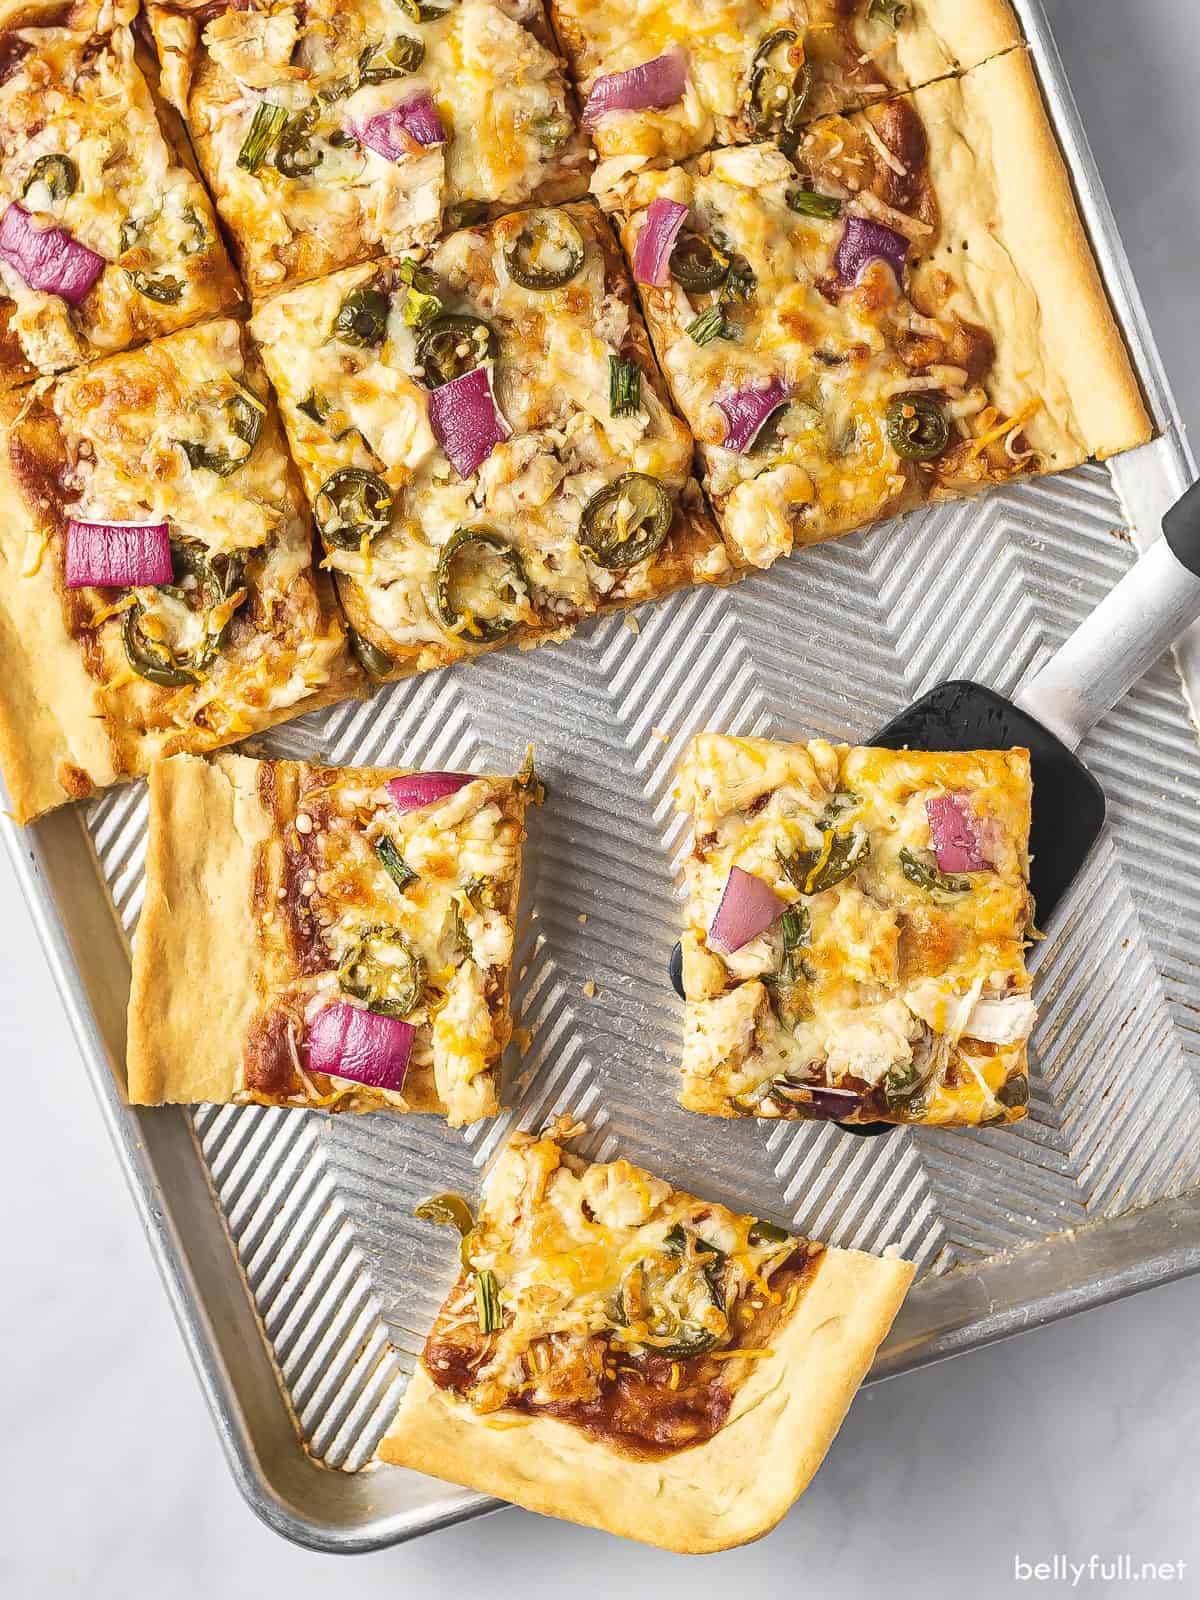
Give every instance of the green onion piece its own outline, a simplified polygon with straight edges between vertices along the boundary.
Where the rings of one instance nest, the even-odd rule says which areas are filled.
[[[610,355],[610,413],[614,418],[635,415],[640,410],[641,372],[637,365],[617,356]]]
[[[718,338],[730,339],[734,336],[731,326],[727,323],[720,306],[713,306],[696,318],[686,329],[687,334],[699,345],[706,345]]]
[[[781,1244],[787,1242],[790,1237],[786,1230],[764,1219],[756,1219],[749,1229],[747,1239],[749,1244],[754,1247],[770,1244]]]
[[[418,875],[408,865],[390,839],[382,837],[375,846],[376,854],[381,864],[400,889],[404,889],[408,884],[416,880]]]
[[[887,21],[894,27],[898,27],[908,9],[906,0],[871,0],[867,14],[868,20],[875,19],[881,19]]]
[[[536,771],[534,756],[534,747],[531,742],[527,747],[524,760],[516,780],[518,790],[527,794],[532,805],[539,806],[544,804],[546,796],[546,787]]]
[[[969,878],[944,873],[934,865],[924,862],[906,847],[898,853],[903,875],[911,882],[929,892],[964,893],[973,889]]]
[[[248,132],[237,157],[237,166],[251,173],[256,171],[279,138],[289,119],[288,110],[264,101],[257,106]]]
[[[742,257],[735,255],[731,258],[730,266],[720,293],[721,303],[738,302],[749,304],[754,300],[757,289],[757,277],[750,265]]]
[[[443,1192],[423,1200],[414,1208],[414,1216],[422,1220],[427,1220],[439,1225],[454,1226],[464,1239],[474,1228],[474,1221],[469,1205],[462,1195],[455,1192]]]
[[[787,202],[790,209],[798,214],[816,218],[835,219],[841,215],[843,202],[836,196],[826,195],[810,189],[798,188],[790,191],[787,196]]]
[[[414,260],[404,259],[399,264],[399,274],[406,287],[406,292],[401,308],[402,319],[406,325],[419,329],[424,328],[443,312],[443,303],[436,292],[438,285],[433,275]]]
[[[502,1325],[502,1316],[499,1289],[495,1275],[489,1269],[473,1273],[477,1315],[480,1331],[486,1334],[499,1330]]]

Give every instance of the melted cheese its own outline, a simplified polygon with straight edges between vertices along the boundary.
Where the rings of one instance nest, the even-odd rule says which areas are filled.
[[[395,251],[434,241],[447,208],[463,202],[514,205],[535,197],[540,186],[582,174],[583,146],[574,128],[558,63],[547,46],[498,0],[460,0],[437,17],[417,23],[400,0],[317,0],[302,7],[285,2],[222,13],[207,24],[189,99],[189,119],[220,210],[237,239],[255,290],[279,288],[289,277],[311,277],[385,249]],[[444,145],[413,148],[394,161],[345,136],[380,111],[423,95],[431,96],[447,135]],[[311,170],[282,174],[270,156],[250,173],[237,160],[257,108],[263,101],[308,119]],[[398,39],[420,42],[425,53],[414,71],[375,83],[360,80],[363,53]]]
[[[433,438],[417,340],[402,314],[409,292],[395,264],[355,268],[281,296],[257,311],[252,324],[276,389],[310,501],[336,469],[362,467],[381,476],[394,496],[390,530],[364,553],[331,549],[326,562],[353,591],[380,645],[393,659],[424,668],[468,653],[472,642],[462,629],[450,631],[437,614],[433,587],[439,552],[459,527],[488,526],[517,551],[530,588],[534,623],[554,629],[614,599],[635,600],[656,593],[657,557],[615,573],[589,560],[578,540],[587,501],[623,472],[647,473],[677,501],[689,484],[693,448],[687,431],[655,394],[649,373],[642,374],[640,407],[631,417],[611,416],[609,363],[627,350],[632,316],[625,283],[611,274],[599,237],[605,222],[588,206],[568,211],[584,245],[583,267],[564,287],[546,291],[524,289],[509,275],[504,256],[526,220],[522,214],[444,239],[427,262],[445,312],[483,318],[498,336],[499,352],[492,374],[497,406],[511,432],[471,477],[462,480]],[[380,287],[391,297],[386,338],[378,348],[358,349],[330,335],[338,309],[349,293]],[[331,410],[323,425],[300,408],[316,393]]]
[[[197,179],[180,163],[163,132],[147,85],[135,62],[129,27],[120,24],[98,40],[60,28],[23,28],[21,37],[33,46],[0,84],[0,212],[13,202],[25,205],[40,228],[60,227],[108,263],[94,288],[75,309],[55,294],[30,288],[13,266],[0,262],[0,288],[11,305],[10,331],[19,345],[26,372],[52,373],[189,324],[236,302],[237,292],[207,196]],[[54,195],[45,182],[32,180],[38,162],[56,156],[71,160],[76,180],[72,193]],[[144,295],[135,286],[135,271],[152,283],[171,281],[172,302]],[[25,375],[18,369],[0,372],[0,383]]]
[[[1024,751],[945,754],[832,747],[822,741],[793,745],[707,734],[693,740],[676,784],[676,804],[693,818],[693,848],[685,863],[689,921],[684,943],[686,1104],[733,1114],[788,1115],[772,1086],[780,1081],[875,1088],[891,1074],[923,1085],[914,1121],[978,1121],[1008,1114],[995,1095],[1009,1078],[1025,1071],[1025,1045],[1035,1017],[1024,963],[1030,807],[1028,757]],[[758,878],[808,921],[782,1010],[771,1003],[787,962],[781,922],[730,955],[718,956],[706,938],[734,865]],[[905,865],[936,866],[926,802],[951,792],[975,814],[993,869],[965,876],[966,889],[934,890],[913,881]],[[856,870],[827,889],[804,895],[784,865],[799,853],[828,854],[830,836],[852,832],[866,839]]]

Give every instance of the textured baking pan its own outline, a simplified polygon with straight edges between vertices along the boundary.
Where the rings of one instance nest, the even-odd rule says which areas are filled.
[[[618,1149],[676,1179],[845,1246],[896,1248],[919,1262],[922,1274],[875,1370],[885,1377],[1200,1268],[1200,748],[1187,700],[1200,698],[1200,644],[1186,643],[1097,728],[1081,752],[1110,795],[1110,828],[1033,961],[1042,974],[1030,1117],[1011,1131],[912,1131],[864,1141],[827,1126],[714,1124],[674,1106],[680,1010],[663,976],[680,917],[675,874],[682,833],[669,807],[669,781],[688,736],[699,729],[861,740],[938,678],[966,675],[1008,690],[1064,638],[1136,557],[1125,528],[1144,540],[1192,476],[1179,425],[1039,0],[1017,0],[1100,259],[1160,430],[1155,443],[1121,460],[939,509],[810,551],[728,592],[696,592],[591,626],[566,645],[496,655],[300,721],[257,742],[257,751],[327,760],[504,769],[534,740],[551,799],[533,821],[514,998],[527,1049],[511,1064],[504,1116],[458,1136],[429,1119],[331,1117],[261,1108],[131,1111],[121,1093],[128,948],[140,904],[146,804],[142,785],[6,835],[235,1475],[252,1507],[285,1536],[325,1550],[371,1549],[486,1510],[495,1503],[401,1470],[366,1470],[454,1267],[445,1237],[411,1217],[415,1201],[438,1188],[475,1189],[508,1130],[565,1109],[588,1121],[593,1154]]]

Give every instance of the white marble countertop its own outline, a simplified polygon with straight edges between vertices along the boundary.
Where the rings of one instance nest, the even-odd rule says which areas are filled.
[[[863,1392],[815,1484],[774,1536],[752,1548],[700,1561],[671,1557],[513,1510],[350,1563],[292,1548],[254,1520],[233,1488],[6,860],[0,862],[0,999],[6,1061],[21,1085],[0,1164],[3,1306],[0,1330],[0,1594],[21,1600],[86,1593],[98,1600],[243,1600],[444,1595],[672,1599],[728,1592],[855,1597],[1006,1596],[1021,1588],[1066,1593],[1071,1580],[1017,1582],[1015,1563],[1130,1555],[1137,1561],[1190,1563],[1181,1580],[1148,1585],[1154,1591],[1200,1596],[1200,1374],[1196,1360],[1200,1280],[1188,1281]],[[1188,0],[1048,0],[1059,39],[1185,417],[1200,418],[1200,328],[1193,305],[1200,236],[1196,138],[1200,3]],[[1083,1575],[1077,1592],[1108,1595],[1127,1585]]]

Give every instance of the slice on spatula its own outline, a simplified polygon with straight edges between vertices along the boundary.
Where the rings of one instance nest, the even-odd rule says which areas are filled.
[[[1164,518],[1162,535],[1058,652],[1011,701],[988,688],[962,679],[939,684],[891,721],[872,742],[891,749],[954,751],[1024,747],[1030,750],[1034,796],[1030,849],[1032,863],[1030,879],[1040,926],[1045,927],[1099,837],[1105,818],[1105,799],[1099,784],[1074,752],[1089,731],[1200,615],[1200,482],[1192,487]]]
[[[697,735],[679,772],[676,801],[693,819],[693,846],[685,865],[688,887],[687,930],[672,962],[672,979],[686,1002],[682,1104],[707,1114],[836,1121],[850,1132],[873,1134],[896,1124],[977,1125],[1019,1120],[1028,1100],[1025,1047],[1035,1017],[1023,955],[1036,899],[1039,924],[1051,917],[1104,826],[1103,790],[1074,753],[1084,734],[1200,613],[1200,488],[1195,488],[1167,515],[1162,538],[1012,703],[985,686],[961,680],[940,684],[892,722],[867,748]]]

